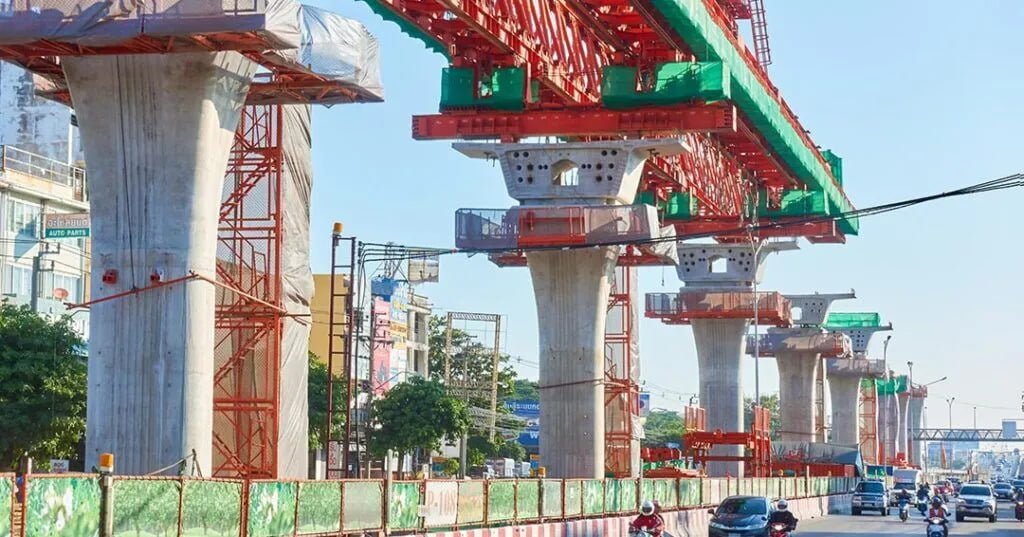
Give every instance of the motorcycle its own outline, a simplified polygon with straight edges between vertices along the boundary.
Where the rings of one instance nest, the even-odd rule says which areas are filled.
[[[926,500],[922,499],[918,499],[916,506],[922,516],[926,515],[928,508],[928,504]]]
[[[790,537],[788,530],[788,526],[780,523],[776,523],[771,526],[769,536],[772,537]]]
[[[1015,508],[1015,516],[1018,521],[1024,521],[1024,501],[1017,501]]]
[[[652,533],[646,527],[637,528],[629,527],[629,537],[653,537]]]
[[[945,537],[945,519],[935,517],[925,520],[928,524],[926,533],[928,537]]]
[[[899,517],[902,522],[906,522],[909,517],[909,505],[908,501],[904,499],[899,499]]]

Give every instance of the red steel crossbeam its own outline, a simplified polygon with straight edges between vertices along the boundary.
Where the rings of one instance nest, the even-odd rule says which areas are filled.
[[[761,239],[799,236],[808,238],[811,242],[824,243],[845,243],[845,237],[837,228],[834,220],[820,220],[810,221],[806,218],[794,217],[773,219],[769,222],[760,222],[758,228],[750,231],[739,220],[732,218],[703,218],[673,223],[679,236],[713,236],[723,242],[748,241],[751,233]]]
[[[418,140],[449,139],[497,138],[512,140],[534,136],[636,137],[647,136],[672,136],[692,132],[713,132],[734,133],[737,129],[737,113],[734,106],[727,104],[699,105],[693,103],[669,107],[649,107],[626,110],[611,110],[599,108],[528,111],[524,112],[488,111],[472,111],[413,116],[413,137]]]

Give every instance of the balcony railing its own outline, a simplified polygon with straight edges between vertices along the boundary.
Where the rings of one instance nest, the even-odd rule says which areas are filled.
[[[646,295],[645,317],[661,319],[667,324],[685,324],[696,319],[744,319],[753,320],[755,316],[755,303],[753,291],[705,291],[690,289],[675,293],[654,293]],[[788,326],[791,321],[790,311],[791,307],[790,302],[778,292],[759,292],[756,304],[758,323],[779,326]]]
[[[0,171],[12,171],[71,188],[73,192],[73,198],[79,201],[86,201],[86,169],[72,165],[8,145],[2,145],[0,149]]]
[[[456,247],[469,250],[504,250],[583,245],[620,244],[646,240],[660,236],[660,230],[653,207],[642,205],[622,206],[524,206],[507,209],[459,209],[456,214]]]

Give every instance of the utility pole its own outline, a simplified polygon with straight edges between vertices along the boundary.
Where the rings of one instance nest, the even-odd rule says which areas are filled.
[[[891,402],[895,395],[895,390],[892,397],[886,397],[886,404],[883,413],[882,442],[882,465],[886,464],[890,446],[889,431],[889,424],[891,409]],[[888,335],[883,342],[883,366],[885,371],[886,387],[890,385],[892,378],[891,371],[887,365],[887,350],[893,335]]]

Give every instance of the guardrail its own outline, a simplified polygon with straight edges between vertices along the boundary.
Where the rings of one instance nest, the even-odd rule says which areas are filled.
[[[80,201],[86,201],[86,169],[72,165],[8,145],[1,145],[0,150],[0,171],[12,170],[36,178],[69,187],[73,190],[73,198]]]
[[[855,478],[795,478],[540,480],[536,479],[386,481],[378,480],[280,481],[114,476],[108,485],[96,475],[79,474],[30,475],[21,518],[15,519],[13,507],[20,507],[15,495],[13,476],[0,476],[0,507],[13,515],[0,523],[0,535],[10,535],[12,525],[22,530],[15,537],[50,535],[77,536],[107,535],[100,530],[101,513],[106,511],[112,519],[113,535],[198,535],[246,537],[334,535],[354,533],[420,533],[432,530],[487,527],[568,519],[595,518],[635,513],[643,499],[657,500],[666,511],[713,506],[730,495],[747,494],[795,498],[849,493],[857,483]]]

